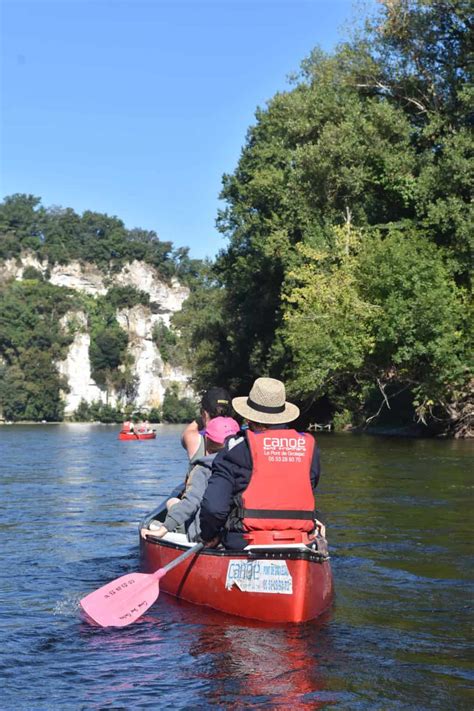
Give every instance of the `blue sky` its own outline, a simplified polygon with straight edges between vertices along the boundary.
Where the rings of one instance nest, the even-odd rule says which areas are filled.
[[[140,0],[123,2],[118,0],[2,0],[1,35],[2,52],[0,197],[18,192],[31,193],[42,198],[43,204],[71,207],[78,212],[89,209],[116,215],[128,226],[155,230],[162,240],[171,240],[175,246],[189,246],[192,258],[212,257],[227,243],[215,228],[222,174],[234,170],[257,106],[263,107],[276,92],[288,88],[287,77],[316,44],[330,51],[347,33],[347,29],[361,14],[351,0]]]

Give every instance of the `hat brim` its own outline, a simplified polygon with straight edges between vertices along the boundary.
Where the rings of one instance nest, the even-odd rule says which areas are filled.
[[[265,413],[252,408],[248,404],[248,397],[245,396],[233,398],[232,405],[235,411],[244,418],[257,423],[266,424],[283,424],[288,423],[294,420],[299,416],[300,412],[299,408],[291,403],[285,401],[285,408],[283,412],[279,413]]]

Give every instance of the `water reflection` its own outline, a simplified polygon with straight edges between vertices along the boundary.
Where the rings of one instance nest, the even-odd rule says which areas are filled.
[[[203,623],[190,647],[190,654],[199,661],[197,674],[213,682],[206,696],[207,704],[214,705],[225,702],[225,708],[240,708],[247,706],[266,705],[271,708],[316,709],[327,703],[330,695],[323,694],[325,700],[317,701],[325,688],[324,676],[320,673],[317,650],[318,645],[323,637],[326,653],[331,653],[327,646],[328,638],[324,631],[331,617],[330,612],[322,619],[301,625],[272,626],[257,622],[238,620],[206,610]]]

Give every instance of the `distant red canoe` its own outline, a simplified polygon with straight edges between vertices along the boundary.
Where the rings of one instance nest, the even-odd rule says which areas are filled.
[[[133,433],[122,431],[120,431],[118,437],[119,440],[129,441],[136,440],[148,440],[156,438],[156,432],[152,431],[153,432],[139,433]]]
[[[318,617],[330,606],[333,599],[333,581],[327,548],[318,551],[318,544],[315,540],[312,544],[279,544],[249,547],[243,551],[204,549],[166,574],[159,582],[162,591],[195,604],[208,606],[228,614],[270,622],[303,622]],[[140,539],[142,566],[143,572],[152,572],[170,562],[186,550],[190,544],[184,542],[185,534],[167,534],[166,538],[157,539],[152,536]],[[148,528],[151,522],[163,520],[164,514],[161,507],[144,519],[140,528]]]

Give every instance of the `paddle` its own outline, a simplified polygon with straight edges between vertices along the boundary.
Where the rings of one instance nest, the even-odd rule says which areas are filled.
[[[92,620],[103,627],[113,626],[120,627],[129,625],[141,616],[157,600],[159,593],[159,580],[169,571],[202,548],[203,544],[199,542],[165,566],[150,574],[138,573],[129,573],[118,578],[84,597],[80,602],[81,607]]]

